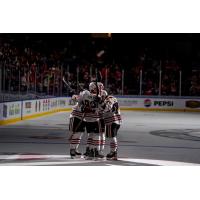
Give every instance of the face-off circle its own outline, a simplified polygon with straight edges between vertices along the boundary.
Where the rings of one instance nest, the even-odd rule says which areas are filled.
[[[187,140],[196,141],[200,141],[200,129],[167,129],[165,130],[161,130],[151,131],[150,134],[157,136],[166,137],[176,139]]]

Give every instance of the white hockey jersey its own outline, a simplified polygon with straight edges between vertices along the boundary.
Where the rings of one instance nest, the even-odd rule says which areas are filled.
[[[105,99],[104,104],[104,112],[103,116],[105,124],[111,124],[113,123],[120,124],[122,123],[122,119],[121,117],[119,105],[116,98],[112,96],[109,96]]]
[[[99,110],[99,106],[98,106],[96,101],[94,100],[96,95],[94,95],[87,90],[84,90],[79,94],[78,103],[72,108],[73,110],[70,117],[76,117],[81,119],[87,122],[94,122],[99,120],[100,119]]]
[[[105,98],[109,95],[108,94],[106,90],[101,90],[100,89],[99,94],[101,98],[101,103],[100,101],[98,105],[99,107],[99,114],[101,119],[103,119],[104,108],[103,104],[104,106],[104,102]]]

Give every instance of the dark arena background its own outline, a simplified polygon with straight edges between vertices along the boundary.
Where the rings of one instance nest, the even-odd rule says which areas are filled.
[[[30,166],[40,165],[45,166],[53,165],[76,166],[116,166],[141,166],[162,165],[167,166],[200,165],[200,127],[199,123],[200,115],[200,34],[190,34],[182,33],[176,34],[142,33],[127,34],[111,33],[73,33],[63,34],[40,33],[28,34],[23,33],[15,34],[4,33],[0,35],[0,165],[7,166],[21,165]],[[69,115],[76,102],[71,97],[88,88],[89,83],[96,78],[96,71],[100,72],[105,89],[109,95],[115,95],[120,105],[123,122],[118,133],[118,161],[104,159],[94,160],[86,160],[82,157],[73,159],[69,155]],[[80,152],[84,154],[86,143],[86,132],[80,143]],[[106,140],[104,154],[109,153],[109,145]]]

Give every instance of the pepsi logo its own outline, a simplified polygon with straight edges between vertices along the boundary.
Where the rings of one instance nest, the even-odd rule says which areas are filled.
[[[145,99],[144,102],[144,106],[149,107],[150,107],[152,103],[150,99]]]

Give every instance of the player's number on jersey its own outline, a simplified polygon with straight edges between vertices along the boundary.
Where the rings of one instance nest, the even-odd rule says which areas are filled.
[[[84,102],[84,106],[87,108],[96,108],[97,105],[95,101],[93,101],[85,100]]]

